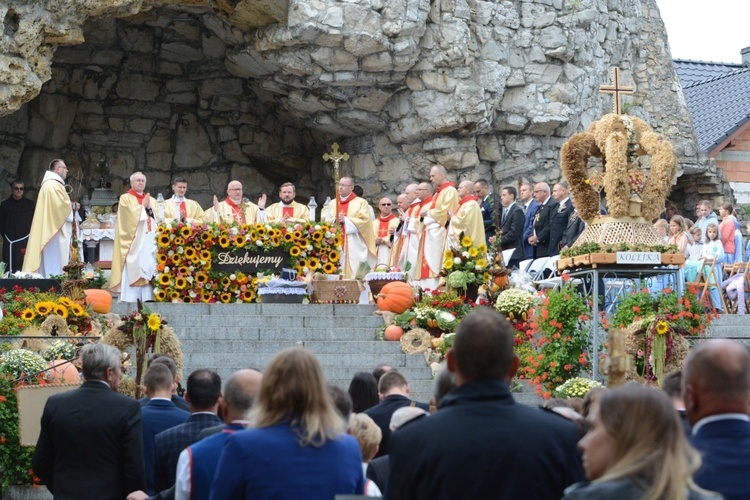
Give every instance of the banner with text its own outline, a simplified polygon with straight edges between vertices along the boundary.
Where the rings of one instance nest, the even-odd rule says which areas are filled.
[[[253,252],[243,249],[222,250],[217,253],[212,265],[213,270],[224,272],[236,272],[240,271],[249,275],[253,275],[261,271],[271,271],[279,275],[283,267],[288,267],[289,254],[281,248],[277,248],[267,251]]]

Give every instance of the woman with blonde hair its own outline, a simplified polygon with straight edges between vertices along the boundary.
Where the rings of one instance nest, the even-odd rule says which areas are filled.
[[[670,233],[668,244],[675,245],[680,253],[687,254],[687,248],[693,244],[693,239],[688,232],[687,226],[684,218],[678,214],[672,217],[669,223]]]
[[[271,498],[280,499],[332,499],[337,495],[362,495],[365,482],[361,465],[362,459],[358,443],[353,437],[345,434],[344,423],[332,404],[320,364],[310,352],[297,348],[290,348],[281,352],[273,359],[264,372],[259,395],[248,416],[250,429],[232,434],[227,440],[218,463],[211,491],[211,499]]]
[[[701,464],[700,456],[688,443],[678,416],[669,398],[664,392],[642,386],[633,381],[603,393],[593,411],[592,428],[579,442],[578,446],[582,453],[585,472],[590,484],[578,483],[566,489],[564,498],[569,500],[630,498],[635,499],[699,500],[720,499],[719,495],[701,489],[694,484],[692,477]]]

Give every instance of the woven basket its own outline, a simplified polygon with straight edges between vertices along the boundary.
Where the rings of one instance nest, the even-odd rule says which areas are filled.
[[[626,243],[632,245],[642,244],[654,246],[665,244],[654,230],[652,223],[642,218],[615,218],[606,216],[591,221],[573,245],[575,247],[591,242],[595,242],[601,245]]]
[[[342,304],[359,303],[360,295],[363,289],[362,283],[356,280],[339,280],[335,281],[321,280],[313,280],[313,292],[311,298],[311,303],[328,304]]]

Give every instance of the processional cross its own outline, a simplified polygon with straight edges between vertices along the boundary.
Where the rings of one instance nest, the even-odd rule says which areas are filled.
[[[333,216],[334,221],[336,221],[338,217],[339,198],[337,189],[339,181],[339,165],[341,160],[349,160],[349,154],[344,152],[345,153],[339,153],[339,146],[337,143],[333,143],[331,147],[331,153],[325,153],[322,157],[326,162],[331,161],[333,162],[334,172],[334,195],[336,200],[335,209]]]
[[[621,114],[622,103],[621,100],[621,95],[628,94],[634,94],[634,90],[632,86],[627,87],[625,86],[621,86],[620,71],[620,67],[613,67],[611,71],[611,84],[607,85],[600,85],[600,93],[612,95],[613,99],[613,106],[612,104],[613,113],[617,114]]]

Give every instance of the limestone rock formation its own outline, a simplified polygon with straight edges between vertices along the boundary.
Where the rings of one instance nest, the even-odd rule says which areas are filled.
[[[205,204],[233,176],[245,181],[247,194],[272,193],[281,182],[292,180],[304,196],[332,194],[331,175],[320,156],[334,140],[353,157],[343,165],[370,198],[399,192],[410,179],[426,179],[430,163],[441,162],[459,179],[485,177],[500,186],[523,176],[535,181],[560,179],[559,150],[565,140],[611,109],[610,99],[597,92],[616,64],[637,94],[625,100],[630,114],[642,118],[673,141],[682,173],[676,189],[687,208],[699,197],[718,195],[725,189],[722,177],[699,152],[655,0],[610,1],[604,0],[345,0],[79,0],[48,2],[0,0],[4,29],[0,45],[0,155],[7,179],[19,175],[32,185],[38,183],[45,164],[57,155],[84,172],[88,187],[94,187],[99,158],[106,156],[115,190],[133,170],[144,170],[152,188],[166,191],[171,175],[187,175],[194,195]]]

